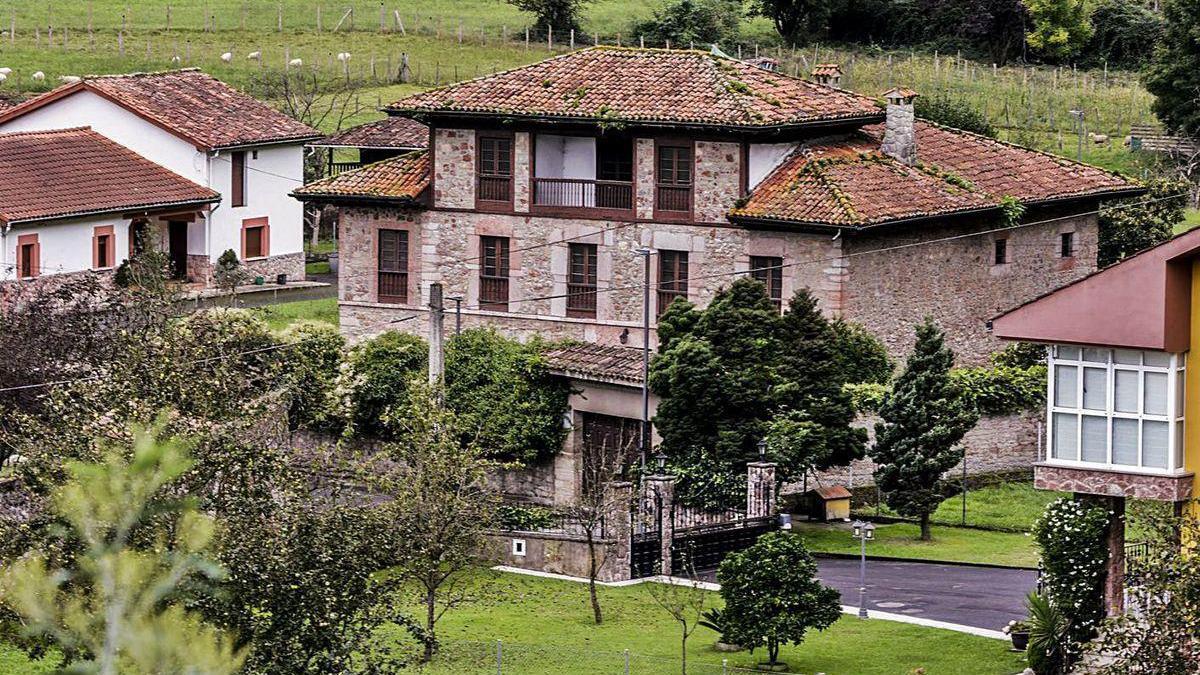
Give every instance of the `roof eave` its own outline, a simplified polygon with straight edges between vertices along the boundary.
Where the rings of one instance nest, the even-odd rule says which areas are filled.
[[[287,145],[303,144],[307,145],[309,141],[324,137],[320,134],[312,134],[304,136],[261,140],[211,146],[205,146],[197,145],[197,149],[208,152],[219,152],[266,146]]]
[[[394,150],[406,152],[410,152],[426,150],[427,146],[410,146],[406,145],[402,146],[364,145],[354,144],[328,144],[327,143],[307,143],[305,147],[316,148],[349,149],[372,150]]]
[[[420,196],[391,197],[376,195],[359,195],[298,193],[294,191],[288,195],[302,202],[309,202],[357,206],[397,206],[417,208],[424,208],[425,205]]]
[[[149,214],[163,210],[185,208],[191,206],[202,206],[221,202],[221,196],[217,195],[209,198],[169,202],[163,202],[146,205],[130,205],[113,208],[98,209],[37,217],[7,220],[1,215],[0,220],[10,226],[67,220],[117,213]]]

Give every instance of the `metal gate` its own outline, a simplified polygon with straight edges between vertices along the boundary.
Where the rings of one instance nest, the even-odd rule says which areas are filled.
[[[633,500],[630,511],[630,565],[632,578],[643,578],[660,574],[662,565],[662,545],[663,519],[662,498],[657,495],[648,495],[643,492],[639,498]]]
[[[770,517],[746,518],[735,521],[706,525],[675,531],[672,543],[672,575],[682,575],[697,571],[715,570],[729,553],[740,551],[754,544],[758,537],[777,528],[777,518]]]

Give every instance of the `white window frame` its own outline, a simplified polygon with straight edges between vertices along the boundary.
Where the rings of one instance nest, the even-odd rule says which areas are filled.
[[[1119,350],[1140,353],[1137,365],[1114,362],[1114,349],[1073,345],[1055,345],[1048,350],[1047,413],[1047,450],[1044,463],[1071,467],[1104,469],[1118,472],[1161,475],[1175,475],[1183,473],[1182,431],[1186,402],[1179,399],[1186,395],[1185,380],[1186,354],[1146,350]],[[1113,463],[1113,419],[1138,420],[1137,465]],[[1167,455],[1165,468],[1144,466],[1142,425],[1144,421],[1167,422]],[[1083,420],[1085,416],[1106,418],[1106,458],[1104,462],[1082,460]],[[1138,373],[1137,412],[1119,412],[1115,410],[1115,374],[1118,370]],[[1166,415],[1145,414],[1145,377],[1148,372],[1167,375],[1166,393],[1167,401]],[[1105,410],[1083,408],[1085,368],[1101,368],[1106,372]],[[1055,413],[1075,415],[1075,459],[1056,457]],[[1075,367],[1076,402],[1074,406],[1056,406],[1056,366]],[[1146,353],[1164,354],[1169,358],[1166,366],[1146,365]],[[1104,351],[1105,361],[1085,360],[1086,351]],[[1070,358],[1067,350],[1078,350],[1078,357]]]

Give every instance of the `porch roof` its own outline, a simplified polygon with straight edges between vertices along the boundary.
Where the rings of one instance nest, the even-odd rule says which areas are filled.
[[[417,121],[401,117],[390,117],[349,128],[310,143],[310,147],[350,148],[392,150],[422,150],[428,147],[429,139],[429,128]]]
[[[643,349],[631,347],[590,343],[578,343],[559,347],[547,351],[544,356],[552,373],[581,380],[606,382],[642,386],[642,367]]]
[[[406,205],[417,205],[430,184],[430,162],[428,151],[417,151],[377,162],[308,184],[293,191],[292,196],[302,201],[331,202],[347,201],[400,203]]]

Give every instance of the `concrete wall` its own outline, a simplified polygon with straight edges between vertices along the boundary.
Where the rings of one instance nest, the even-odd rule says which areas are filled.
[[[589,576],[590,557],[586,541],[578,537],[545,533],[517,532],[498,532],[489,536],[493,543],[491,547],[496,563],[519,568],[585,578]],[[615,581],[628,579],[628,575],[620,573],[621,566],[614,541],[602,540],[596,547],[600,550],[598,557],[604,559],[598,575],[598,581]],[[513,555],[513,540],[524,541],[525,555]]]
[[[12,280],[17,278],[17,248],[19,237],[36,233],[40,249],[40,275],[48,275],[78,272],[93,269],[93,236],[96,227],[111,226],[116,239],[114,267],[127,257],[129,220],[113,215],[14,227],[6,234],[0,233],[0,280]]]
[[[792,152],[796,149],[797,143],[776,143],[774,144],[750,144],[748,151],[748,185],[750,189],[754,188]]]
[[[232,162],[229,151],[218,152],[209,158],[211,182],[208,186],[224,195],[222,202],[212,213],[208,254],[214,263],[224,251],[231,249],[242,255],[241,239],[243,222],[250,219],[268,217],[269,227],[269,254],[273,257],[303,253],[303,204],[289,196],[290,191],[303,184],[303,147],[299,145],[278,145],[246,150],[246,206],[233,207],[229,199],[232,181]],[[293,278],[303,278],[303,264],[292,273]]]

